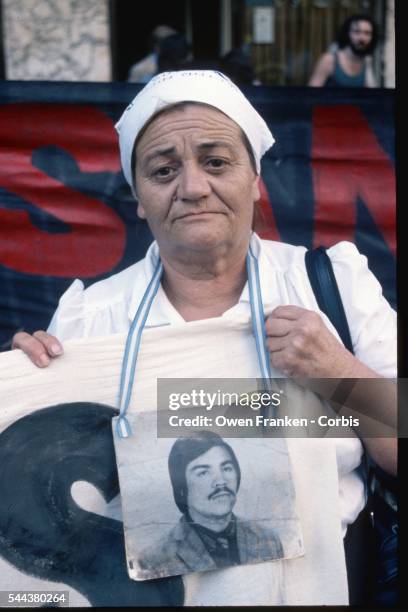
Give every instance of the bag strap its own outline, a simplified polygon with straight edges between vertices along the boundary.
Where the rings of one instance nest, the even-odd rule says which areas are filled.
[[[354,354],[350,331],[330,258],[327,254],[325,247],[321,246],[313,250],[308,250],[305,255],[305,262],[309,280],[317,301],[320,310],[325,313],[337,331],[345,346],[350,352]],[[384,488],[389,490],[395,494],[396,479],[386,474],[369,457],[366,452],[366,468],[369,488],[372,493],[375,486],[376,488],[376,480],[381,483]],[[369,510],[372,512],[371,504]]]
[[[326,251],[325,247],[321,246],[313,250],[308,250],[305,254],[305,262],[310,284],[315,295],[320,310],[326,314],[338,333],[345,346],[350,352],[354,354],[349,328],[331,261]],[[366,491],[367,503],[366,507],[373,522],[372,503],[370,494],[373,478],[373,472],[367,452],[365,455],[364,466],[366,478]]]
[[[354,354],[352,341],[348,324],[332,265],[331,261],[326,252],[325,247],[321,246],[313,250],[308,250],[305,255],[305,262],[309,280],[317,301],[319,308],[329,319],[337,331],[346,348]]]

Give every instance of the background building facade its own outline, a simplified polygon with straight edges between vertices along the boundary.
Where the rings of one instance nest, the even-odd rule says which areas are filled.
[[[354,13],[369,13],[378,23],[381,35],[374,59],[376,77],[382,87],[395,87],[395,61],[394,0],[205,0],[154,0],[150,3],[140,3],[135,0],[1,0],[3,70],[3,78],[14,80],[126,81],[129,67],[151,51],[151,31],[159,24],[166,24],[185,34],[191,46],[191,57],[198,67],[221,67],[220,59],[232,50],[237,51],[251,67],[256,82],[267,85],[284,86],[301,86],[306,84],[316,59],[333,44],[338,28],[345,18]]]

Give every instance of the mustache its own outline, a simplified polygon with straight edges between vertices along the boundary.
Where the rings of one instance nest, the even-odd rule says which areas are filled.
[[[210,494],[207,498],[211,500],[214,496],[220,495],[218,494],[222,493],[227,493],[235,497],[235,492],[231,490],[228,486],[222,486],[224,487],[220,487]]]

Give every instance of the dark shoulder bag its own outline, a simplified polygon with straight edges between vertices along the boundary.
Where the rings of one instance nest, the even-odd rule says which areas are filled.
[[[397,536],[398,528],[396,479],[388,475],[368,458],[366,453],[366,468],[368,488],[368,501],[366,507],[353,524],[349,526],[344,542],[349,586],[350,604],[370,603],[389,606],[397,604],[397,573],[398,569],[397,548]],[[305,255],[305,262],[310,283],[321,311],[325,313],[337,331],[345,346],[350,352],[354,353],[349,327],[331,262],[323,246],[316,249],[307,251]]]

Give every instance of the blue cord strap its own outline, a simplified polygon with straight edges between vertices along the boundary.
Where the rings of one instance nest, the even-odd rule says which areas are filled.
[[[269,390],[271,390],[271,371],[269,353],[266,342],[266,333],[262,299],[259,274],[258,262],[250,247],[248,252],[246,261],[248,282],[250,298],[251,314],[253,331],[256,343],[259,365],[264,383]]]
[[[140,303],[128,334],[122,366],[119,394],[119,406],[120,412],[116,427],[117,434],[122,438],[126,438],[132,435],[132,431],[129,423],[126,417],[126,413],[129,406],[134,380],[135,371],[137,359],[140,347],[142,334],[152,302],[158,291],[163,270],[161,261],[159,260],[147,289]]]

